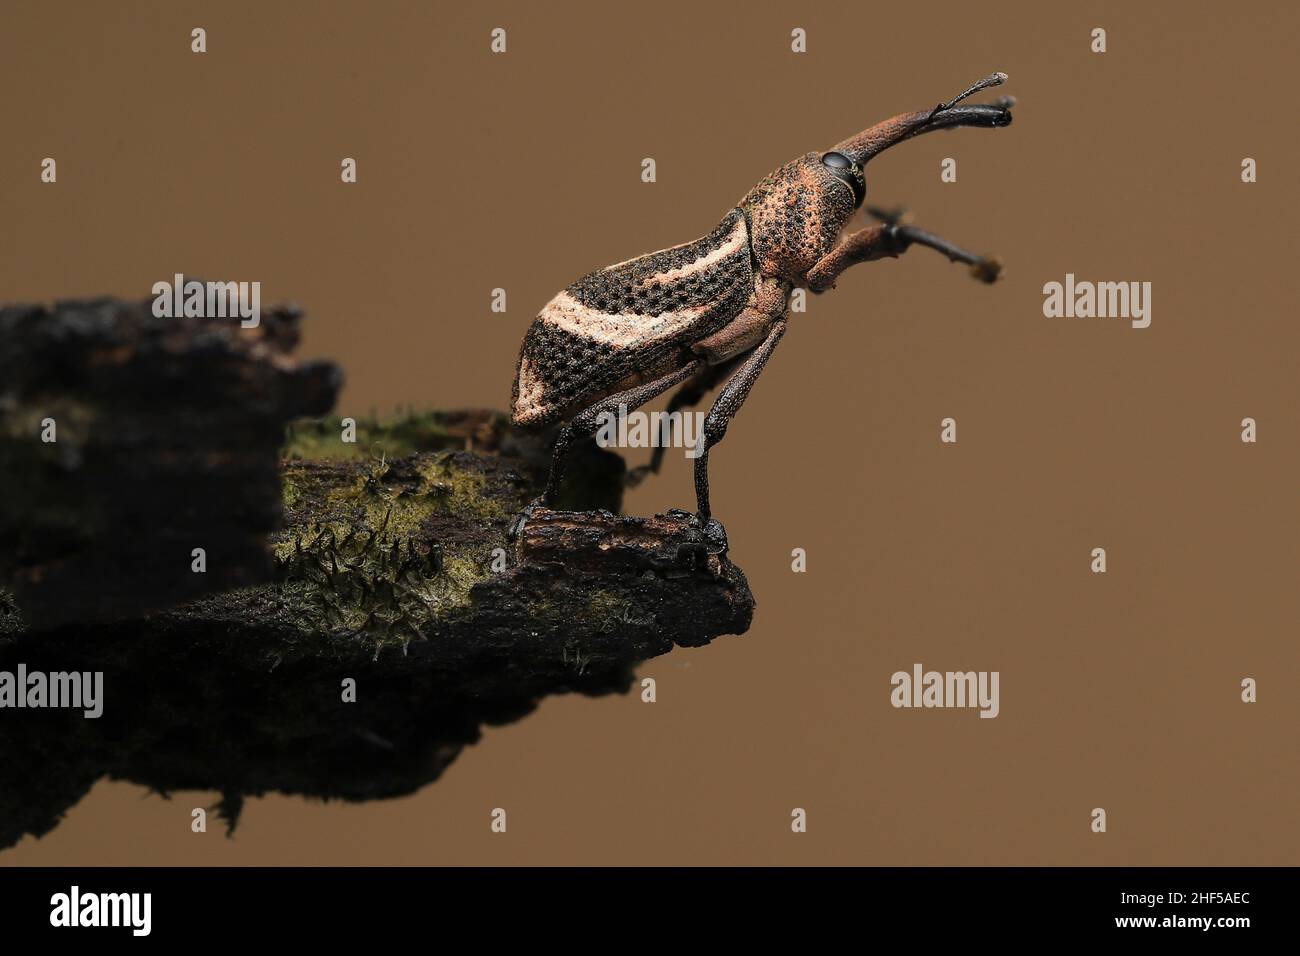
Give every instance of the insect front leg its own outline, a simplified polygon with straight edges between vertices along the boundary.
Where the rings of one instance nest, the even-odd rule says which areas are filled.
[[[807,288],[815,293],[823,292],[832,287],[840,274],[854,264],[899,256],[914,244],[924,245],[942,253],[952,261],[961,262],[970,265],[973,276],[987,283],[995,281],[1000,273],[1001,265],[995,258],[975,255],[927,231],[899,222],[897,214],[888,214],[873,210],[873,215],[887,220],[881,225],[865,228],[848,236],[810,269],[806,275]]]
[[[702,432],[698,456],[695,460],[695,479],[697,498],[697,508],[701,525],[707,528],[711,517],[709,496],[708,459],[710,448],[720,442],[725,435],[730,421],[740,408],[784,333],[787,323],[783,317],[776,320],[762,343],[747,355],[743,363],[725,386],[706,417]]]
[[[848,236],[817,262],[806,274],[806,286],[811,292],[820,293],[833,287],[840,274],[854,264],[899,256],[906,250],[906,244],[896,240],[890,224],[886,224],[862,229]]]
[[[1000,274],[1002,267],[1000,261],[993,257],[980,256],[965,250],[946,240],[926,231],[910,225],[886,224],[885,229],[892,232],[893,241],[903,243],[905,248],[913,243],[926,246],[940,252],[951,261],[964,263],[970,266],[972,276],[986,283],[994,283]]]

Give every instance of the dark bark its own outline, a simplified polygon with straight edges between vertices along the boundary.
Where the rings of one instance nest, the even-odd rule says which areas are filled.
[[[136,615],[204,594],[270,580],[264,539],[280,522],[278,459],[286,422],[298,416],[324,414],[332,406],[342,377],[331,363],[296,363],[288,356],[298,340],[299,313],[290,307],[266,310],[257,329],[241,330],[237,321],[154,317],[150,303],[102,299],[0,308],[0,581],[8,580],[33,627]],[[190,571],[193,548],[207,550],[207,573]],[[53,420],[55,442],[41,440],[46,420]]]

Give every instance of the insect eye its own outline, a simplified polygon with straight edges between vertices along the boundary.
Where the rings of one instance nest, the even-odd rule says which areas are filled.
[[[865,181],[860,167],[843,154],[832,151],[821,156],[821,162],[834,176],[842,181],[851,188],[855,201],[855,207],[860,206],[865,197],[866,189]]]

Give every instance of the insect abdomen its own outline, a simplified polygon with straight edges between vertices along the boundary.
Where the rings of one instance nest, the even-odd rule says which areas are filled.
[[[550,301],[537,316],[524,338],[512,403],[512,420],[519,426],[540,426],[563,418],[622,388],[630,380],[663,373],[680,361],[686,346],[720,329],[743,308],[754,286],[748,230],[744,214],[736,208],[705,238],[603,268],[578,280]]]

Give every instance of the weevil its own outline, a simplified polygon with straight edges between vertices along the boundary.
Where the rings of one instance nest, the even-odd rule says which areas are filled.
[[[603,417],[636,408],[680,384],[668,405],[669,413],[698,403],[711,389],[726,381],[705,420],[694,462],[698,520],[710,538],[725,535],[711,516],[708,473],[709,450],[720,441],[786,331],[789,298],[796,287],[818,294],[832,288],[841,272],[857,263],[897,257],[913,245],[924,245],[970,267],[977,278],[992,283],[1001,271],[997,260],[972,254],[939,237],[868,207],[880,222],[840,237],[866,196],[865,163],[889,147],[923,133],[962,126],[994,128],[1010,125],[1013,99],[1007,97],[990,104],[960,104],[973,94],[1002,84],[1008,77],[999,71],[932,109],[901,114],[853,135],[824,152],[809,152],[778,168],[750,190],[711,233],[700,239],[611,265],[580,278],[546,304],[525,333],[513,388],[511,418],[516,426],[539,429],[561,421],[545,494],[524,512],[517,529],[538,504],[554,505],[572,445],[596,432]],[[662,445],[648,465],[629,474],[632,481],[660,468]]]

